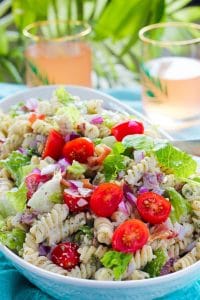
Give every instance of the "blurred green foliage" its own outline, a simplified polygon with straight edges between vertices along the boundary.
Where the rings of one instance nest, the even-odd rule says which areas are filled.
[[[135,72],[137,79],[138,63],[141,53],[138,44],[138,30],[144,26],[149,24],[166,21],[187,21],[194,22],[200,20],[200,7],[186,7],[192,0],[130,0],[126,1],[118,0],[20,0],[3,0],[0,4],[0,81],[14,82],[20,83],[24,82],[24,77],[25,63],[23,51],[24,47],[24,40],[22,30],[26,25],[39,20],[85,20],[92,25],[93,31],[90,38],[94,51],[94,69],[98,77],[106,78],[111,86],[120,79],[115,67],[117,64],[121,64],[127,69]],[[98,60],[100,55],[102,61]]]

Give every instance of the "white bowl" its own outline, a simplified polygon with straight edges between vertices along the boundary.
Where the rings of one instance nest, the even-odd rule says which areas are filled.
[[[119,299],[138,299],[149,300],[164,296],[172,292],[190,284],[195,280],[200,278],[200,261],[183,270],[165,276],[137,281],[117,281],[113,282],[89,280],[66,277],[41,269],[23,260],[3,245],[0,245],[0,250],[26,278],[46,293],[58,299],[74,299],[81,300],[108,299],[112,300]],[[83,100],[92,99],[102,99],[104,102],[104,107],[109,109],[126,112],[141,118],[148,123],[146,119],[137,112],[118,101],[112,97],[95,90],[83,87],[67,86],[67,90],[71,93],[78,96]],[[38,97],[44,99],[49,99],[57,86],[44,86],[30,89],[8,97],[0,102],[0,108],[6,111],[12,105],[32,97]],[[171,138],[165,134],[162,132],[163,137]]]

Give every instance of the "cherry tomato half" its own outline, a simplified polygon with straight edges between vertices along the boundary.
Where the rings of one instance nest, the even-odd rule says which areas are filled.
[[[104,217],[110,217],[117,209],[119,204],[122,200],[123,196],[123,192],[121,188],[117,185],[113,183],[104,183],[100,185],[99,185],[93,193],[91,197],[90,203],[90,207],[91,209],[96,215]]]
[[[88,156],[89,157],[94,155],[94,144],[90,140],[86,138],[80,137],[81,138],[77,138],[66,143],[63,149],[63,155],[67,160],[71,162],[74,160],[75,160],[81,163],[87,163]]]
[[[81,196],[78,192],[74,192],[73,194],[69,192],[68,193],[66,188],[63,195],[65,204],[69,207],[69,211],[72,212],[80,212],[87,211],[89,205],[88,203],[90,199],[90,195],[89,197],[85,197]]]
[[[78,248],[78,246],[74,243],[69,242],[65,242],[65,243],[58,244],[53,250],[51,254],[51,259],[53,262],[61,267],[70,271],[72,269],[77,265],[79,264],[79,256],[80,256],[77,250]]]
[[[118,140],[116,141],[122,141],[123,138],[128,135],[137,134],[143,134],[144,132],[144,127],[142,123],[137,121],[131,120],[129,121],[123,122],[118,124],[113,127],[112,126],[111,132],[114,137]]]
[[[54,159],[57,160],[61,157],[62,153],[63,147],[65,143],[63,136],[60,133],[53,129],[49,134],[45,145],[44,150],[42,154],[42,158],[44,159],[45,157],[49,156]]]
[[[49,180],[50,178],[51,177],[47,175],[33,174],[35,173],[31,174],[27,176],[26,176],[25,180],[25,184],[27,188],[28,192],[27,190],[27,197],[29,200],[36,191],[38,187],[41,182],[43,183]]]
[[[171,210],[171,206],[170,202],[160,195],[157,194],[153,192],[147,192],[140,194],[137,199],[137,208],[141,216],[145,221],[150,223],[153,224],[158,224],[163,222],[166,221],[169,216]]]
[[[134,253],[138,250],[142,248],[147,242],[149,235],[149,231],[146,225],[141,221],[137,219],[133,219],[126,221],[120,225],[119,226],[114,232],[112,239],[112,247],[114,250],[126,253]]]

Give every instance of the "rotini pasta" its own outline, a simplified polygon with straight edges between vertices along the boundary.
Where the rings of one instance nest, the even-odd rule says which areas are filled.
[[[107,218],[99,217],[100,218],[96,218],[94,222],[94,228],[96,232],[97,240],[101,243],[107,244],[107,245],[111,244],[112,237],[113,233],[113,224]]]
[[[96,247],[94,246],[83,246],[79,247],[78,251],[80,254],[80,261],[86,264],[94,257],[95,258],[101,259],[107,250],[107,247],[103,246],[104,245],[100,245]]]

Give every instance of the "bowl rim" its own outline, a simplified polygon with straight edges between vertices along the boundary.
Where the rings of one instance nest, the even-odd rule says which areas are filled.
[[[200,261],[197,262],[186,268],[167,275],[146,279],[137,280],[115,281],[99,281],[92,279],[84,279],[72,277],[65,276],[48,271],[44,269],[38,267],[26,261],[13,252],[8,248],[0,243],[0,251],[9,259],[19,265],[23,266],[26,270],[28,269],[34,273],[39,273],[45,277],[50,279],[55,279],[64,283],[68,283],[72,285],[89,286],[95,288],[126,288],[139,287],[147,285],[156,285],[170,281],[175,280],[191,273],[200,266]],[[110,100],[125,110],[136,114],[140,118],[149,124],[152,124],[147,118],[140,113],[129,107],[125,104],[120,102],[120,101],[109,95],[100,91],[90,88],[80,86],[72,85],[51,85],[47,86],[43,86],[31,88],[23,91],[18,92],[6,97],[0,101],[0,107],[1,109],[1,104],[12,100],[13,97],[16,98],[27,94],[27,98],[31,90],[35,90],[35,91],[52,89],[62,86],[67,89],[68,88],[78,89],[79,91],[84,90],[89,92],[93,92],[97,93],[101,96]],[[164,131],[159,130],[161,133],[171,140],[173,139]]]

